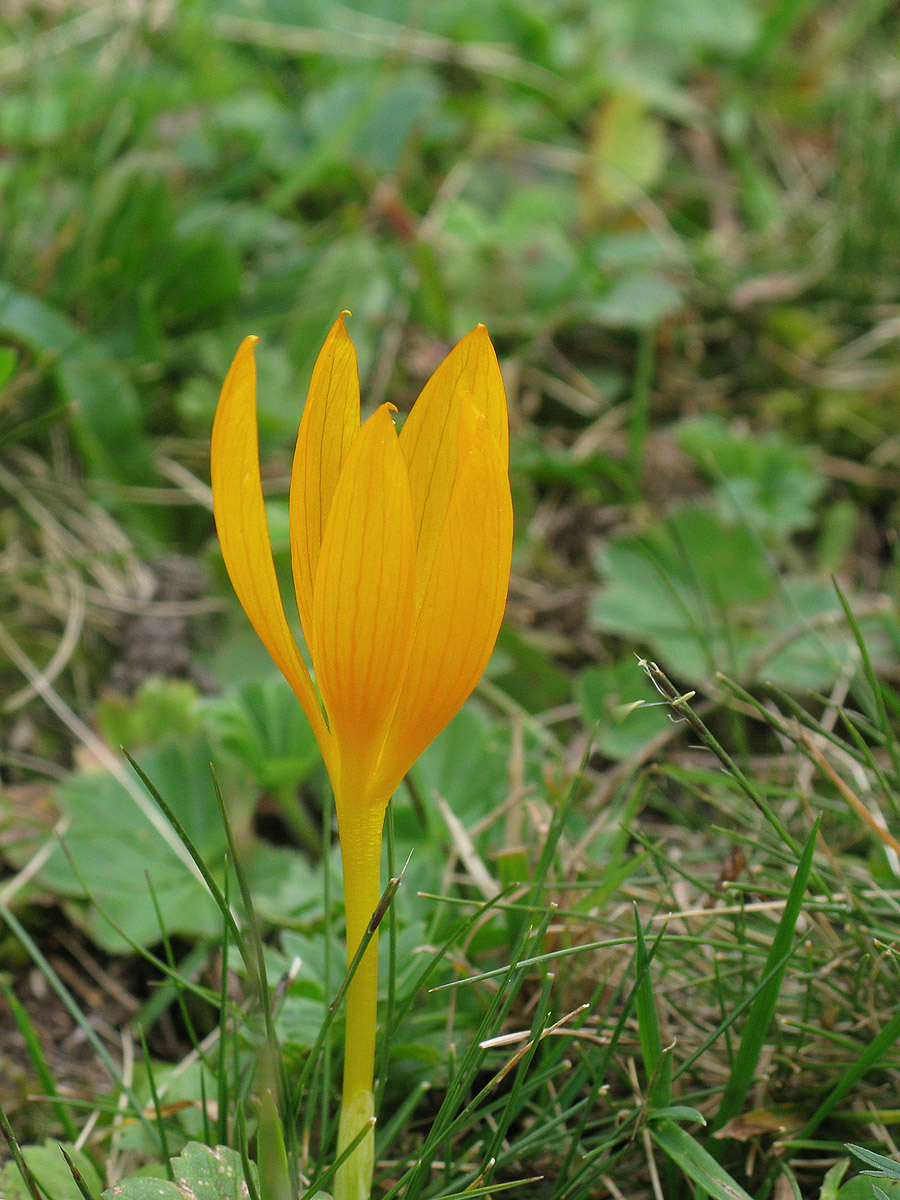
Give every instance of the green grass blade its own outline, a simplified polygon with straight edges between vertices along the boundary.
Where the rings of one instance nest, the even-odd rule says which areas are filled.
[[[650,1125],[650,1132],[653,1139],[672,1161],[676,1163],[689,1178],[715,1200],[754,1200],[693,1137],[677,1125],[666,1120]]]
[[[127,751],[123,751],[126,757],[169,823],[197,868],[213,899],[219,908],[240,952],[249,976],[258,995],[262,994],[260,981],[257,976],[258,964],[248,948],[246,940],[222,891],[209,870],[192,840],[167,802],[137,762]]]
[[[152,1062],[143,1029],[139,1027],[138,1031],[145,1064],[148,1085],[150,1090],[156,1123],[155,1127],[159,1141],[159,1148],[168,1179],[174,1183],[174,1171],[172,1166],[170,1149]]]
[[[66,1163],[80,1194],[84,1200],[99,1200],[99,1198],[92,1193],[78,1168],[64,1147],[60,1144],[59,1149]]]
[[[24,1040],[27,1052],[46,1096],[50,1097],[53,1110],[63,1127],[67,1139],[72,1142],[77,1141],[78,1135],[77,1128],[65,1103],[60,1097],[51,1071],[46,1059],[40,1039],[26,1010],[15,995],[11,988],[4,984],[2,990],[20,1032]]]
[[[894,1160],[860,1146],[848,1143],[847,1148],[856,1157],[866,1164],[872,1172],[876,1171],[883,1175],[896,1180],[900,1180],[900,1165]]]
[[[144,1114],[143,1105],[117,1068],[101,1038],[82,1012],[67,988],[28,932],[8,907],[0,900],[0,916],[24,947],[86,1039],[108,1072],[110,1077],[127,1097],[133,1107],[134,1113],[152,1140],[155,1131],[153,1125]]]
[[[636,970],[640,981],[635,990],[635,1014],[638,1022],[639,1038],[648,1082],[647,1099],[650,1108],[666,1107],[671,1100],[672,1066],[671,1055],[664,1052],[659,1026],[657,1009],[650,967],[652,955],[648,950],[638,910],[635,904],[634,911],[636,931]],[[662,930],[654,943],[653,951],[657,948],[664,934]]]
[[[23,1180],[33,1200],[45,1200],[42,1192],[33,1174],[27,1164],[10,1125],[4,1109],[0,1104],[0,1129]]]
[[[789,953],[793,942],[797,920],[800,914],[809,879],[820,822],[817,817],[804,848],[783,912],[778,924],[762,973],[768,977],[766,984],[758,993],[748,1015],[746,1024],[712,1129],[713,1133],[740,1112],[754,1080],[754,1075],[767,1034],[773,1020]]]
[[[837,1084],[821,1103],[798,1136],[799,1140],[808,1139],[822,1122],[843,1100],[855,1084],[864,1076],[866,1072],[880,1061],[900,1035],[900,1011],[898,1011],[859,1056],[846,1069]]]

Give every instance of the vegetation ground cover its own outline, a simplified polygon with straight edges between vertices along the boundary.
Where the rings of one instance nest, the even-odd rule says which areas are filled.
[[[208,480],[209,433],[219,386],[242,335],[258,333],[263,468],[276,562],[288,572],[287,482],[297,421],[314,357],[338,311],[351,308],[365,402],[408,406],[452,342],[483,320],[500,353],[510,401],[516,544],[506,626],[476,696],[418,762],[391,808],[385,878],[403,876],[385,920],[376,1194],[387,1199],[510,1192],[551,1198],[895,1195],[897,1184],[898,693],[898,98],[896,14],[888,3],[631,2],[203,3],[198,0],[19,2],[0,13],[0,671],[1,909],[0,1103],[51,1200],[203,1186],[214,1169],[255,1190],[259,1008],[248,943],[222,924],[246,886],[261,934],[277,1032],[295,1104],[287,1145],[306,1194],[330,1190],[340,1058],[341,911],[330,793],[311,731],[233,600],[213,535]],[[156,789],[221,892],[219,904],[152,794]],[[0,1195],[33,1197],[10,1151]],[[54,1147],[66,1143],[81,1185]]]

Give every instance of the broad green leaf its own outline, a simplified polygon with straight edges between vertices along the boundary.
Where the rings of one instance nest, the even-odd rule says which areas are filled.
[[[100,477],[118,482],[146,486],[154,483],[155,471],[143,426],[139,398],[128,379],[97,342],[89,340],[69,319],[45,302],[0,282],[0,334],[26,345],[51,371],[70,410],[73,432],[90,467]]]
[[[310,725],[290,689],[280,676],[271,676],[261,682],[251,682],[238,691],[204,701],[203,708],[211,734],[224,748],[241,760],[261,788],[276,791],[286,787],[295,788],[305,781],[322,759]]]
[[[658,118],[649,111],[643,97],[634,92],[619,91],[613,94],[604,101],[597,115],[588,150],[588,173],[583,184],[583,200],[588,218],[633,201],[638,196],[653,188],[661,174],[667,154],[667,144],[662,125]]]
[[[855,1176],[843,1184],[836,1194],[838,1200],[880,1200],[879,1191],[890,1200],[900,1200],[900,1181],[860,1174]]]
[[[677,431],[678,442],[717,486],[717,496],[725,519],[741,518],[765,535],[783,536],[809,527],[815,521],[813,507],[824,489],[824,478],[814,471],[806,454],[776,433],[760,434],[734,430],[715,416],[700,416],[682,422]]]
[[[22,1146],[21,1150],[27,1165],[38,1182],[54,1200],[84,1200],[60,1150],[60,1144],[47,1140],[42,1145]],[[0,1169],[0,1195],[5,1200],[34,1200],[14,1162],[10,1161]],[[67,1143],[62,1143],[90,1191],[95,1195],[99,1194],[102,1183],[90,1158],[82,1151]]]
[[[681,290],[668,278],[655,272],[645,271],[626,275],[613,284],[605,296],[590,307],[589,313],[593,319],[605,325],[616,327],[637,329],[650,328],[666,317],[678,311],[682,305]]]
[[[76,774],[59,787],[55,801],[69,822],[62,838],[67,853],[57,848],[41,870],[40,882],[62,896],[81,898],[84,894],[77,870],[94,899],[137,943],[151,944],[159,940],[160,932],[147,880],[151,881],[169,934],[214,935],[221,931],[221,916],[204,886],[151,826],[120,783],[101,772]],[[171,744],[140,756],[141,765],[176,813],[215,875],[223,870],[225,846],[209,765],[213,752],[204,737],[181,744]],[[85,920],[92,935],[108,950],[123,950],[122,938],[92,906]]]
[[[823,689],[858,662],[857,649],[830,584],[811,576],[779,578],[754,534],[745,524],[733,524],[701,506],[686,506],[664,523],[649,526],[639,534],[620,537],[600,549],[595,560],[604,582],[595,597],[589,615],[596,628],[634,640],[679,680],[698,680],[720,670],[747,682],[758,679],[790,690]],[[883,662],[888,649],[885,631],[876,619],[862,623],[873,658]]]
[[[190,1142],[180,1155],[171,1160],[175,1181],[137,1177],[130,1178],[103,1192],[103,1200],[185,1200],[186,1195],[195,1200],[245,1200],[249,1194],[240,1155],[232,1149],[222,1146],[211,1148],[196,1142]],[[258,1179],[253,1180],[258,1190]]]

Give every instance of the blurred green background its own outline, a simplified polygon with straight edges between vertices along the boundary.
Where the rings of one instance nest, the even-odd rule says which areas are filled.
[[[56,849],[14,897],[31,922],[56,903],[107,952],[158,941],[160,916],[173,935],[214,937],[220,918],[167,844],[153,837],[128,775],[96,775],[121,744],[134,751],[219,871],[227,858],[206,764],[217,762],[263,918],[289,926],[309,963],[321,956],[323,822],[330,800],[311,735],[232,596],[214,538],[208,478],[208,439],[219,388],[242,336],[257,333],[263,476],[278,569],[288,570],[287,483],[294,438],[313,361],[336,314],[350,308],[366,408],[390,398],[403,414],[455,340],[483,320],[499,352],[510,399],[516,546],[507,622],[478,697],[424,757],[413,780],[421,806],[397,809],[397,849],[419,846],[414,885],[437,891],[452,837],[433,800],[446,798],[502,882],[533,864],[544,820],[594,735],[588,794],[573,813],[564,875],[608,871],[592,898],[601,908],[624,880],[656,872],[637,897],[668,907],[718,895],[727,848],[758,820],[756,810],[693,757],[689,732],[672,725],[637,657],[652,657],[697,700],[805,840],[808,792],[788,793],[779,735],[752,725],[749,699],[766,695],[819,716],[849,696],[881,748],[898,704],[877,698],[858,646],[892,689],[900,660],[896,525],[900,487],[900,24],[889,0],[392,0],[362,2],[7,0],[0,12],[0,825],[9,873],[27,863],[62,815],[71,861]],[[889,883],[898,867],[827,781],[814,803],[839,849]],[[295,995],[285,1042],[299,1053],[315,1033],[332,978],[325,967]],[[433,1063],[442,1019],[421,1016],[410,1056]],[[756,847],[757,879],[783,869],[783,848],[769,830]],[[410,948],[437,932],[409,898],[400,918]],[[687,855],[681,881],[639,839],[653,835]],[[501,806],[514,788],[543,798],[513,817]],[[85,885],[121,922],[117,932],[84,901]],[[724,698],[719,671],[747,690],[737,708]],[[156,897],[134,893],[146,865],[155,870]],[[683,756],[644,773],[659,749]],[[832,575],[857,617],[848,623]],[[509,926],[483,944],[499,953]]]

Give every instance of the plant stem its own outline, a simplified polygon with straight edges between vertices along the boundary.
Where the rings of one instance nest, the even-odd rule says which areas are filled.
[[[342,1153],[372,1118],[374,1111],[373,1087],[376,1032],[378,976],[377,931],[370,942],[347,989],[343,1090],[337,1154]],[[352,821],[340,821],[345,808],[339,801],[338,806],[344,885],[348,968],[367,930],[380,900],[380,873],[383,806],[373,806],[369,820],[361,822],[356,812]],[[369,1200],[374,1162],[374,1131],[371,1127],[335,1175],[334,1200]]]

